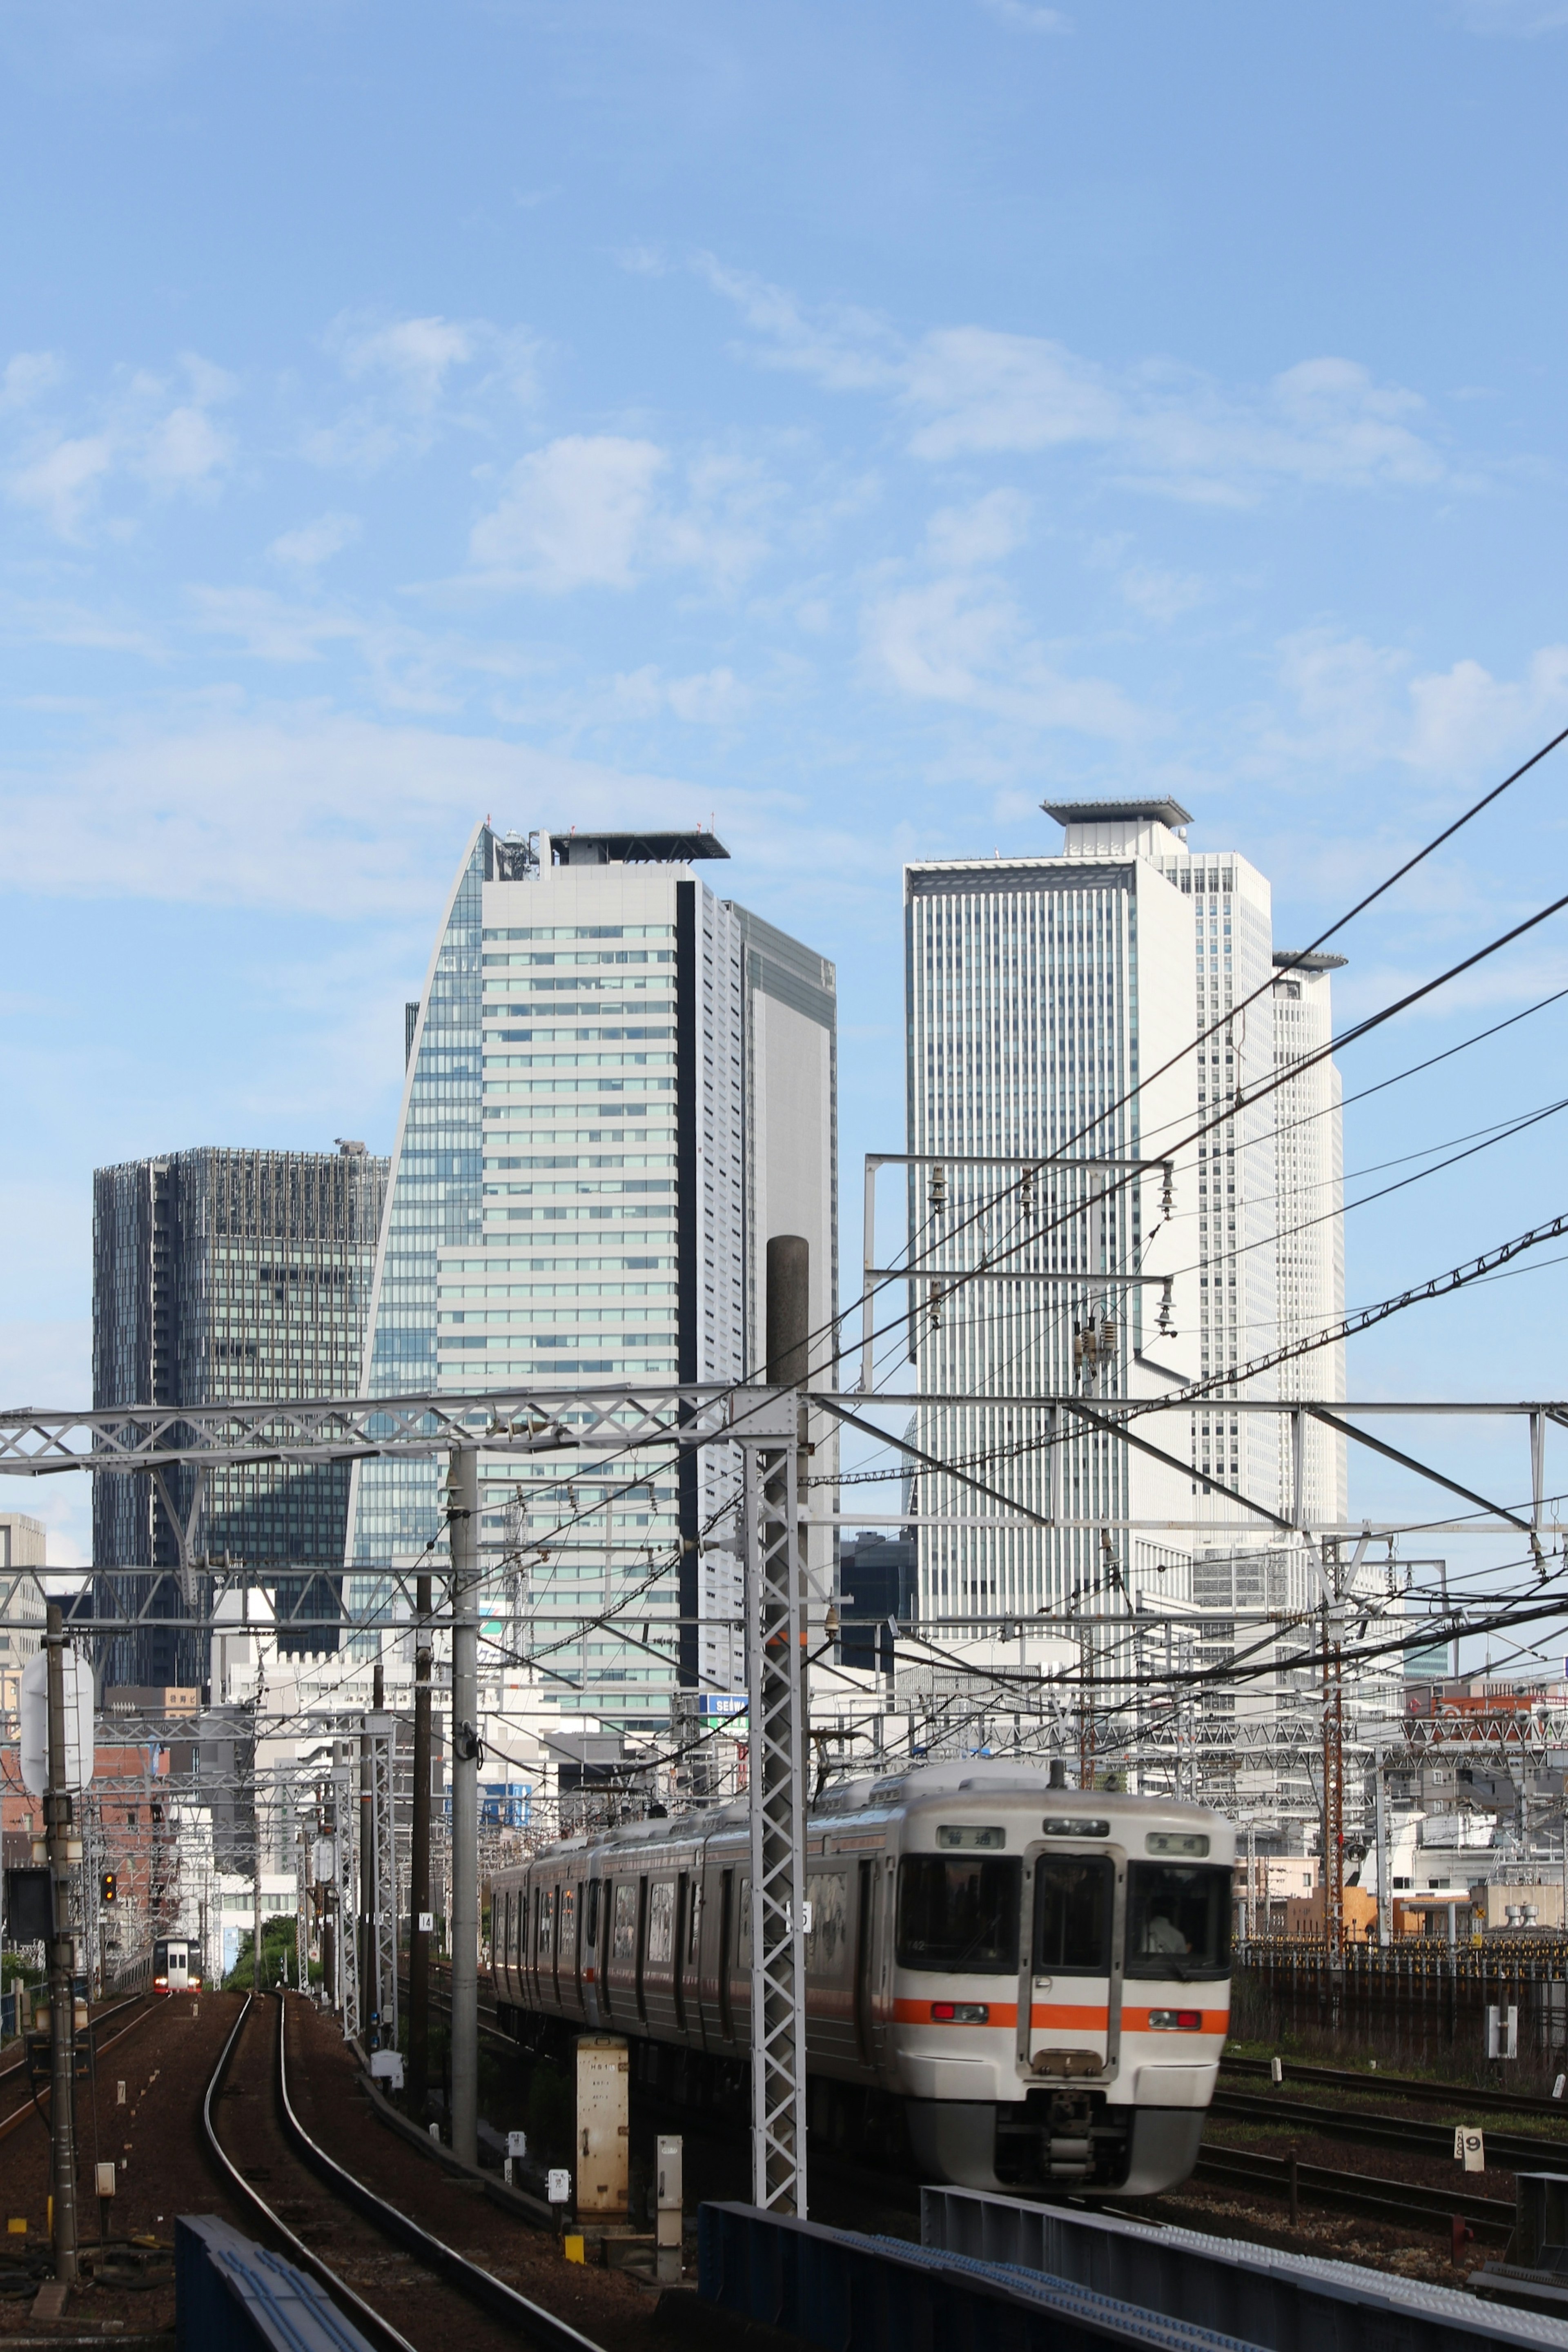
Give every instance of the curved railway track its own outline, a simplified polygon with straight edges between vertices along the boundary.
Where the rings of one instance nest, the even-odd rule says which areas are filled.
[[[407,2275],[384,2294],[412,2326],[410,2288],[420,2285],[426,2307],[435,2296],[461,2298],[467,2311],[445,2314],[437,2330],[444,2343],[468,2343],[479,2352],[493,2330],[474,2324],[474,2309],[500,2324],[501,2340],[539,2347],[539,2352],[600,2352],[589,2338],[464,2255],[384,2199],[331,2157],[304,2128],[289,2095],[285,2005],[249,1995],[207,2085],[202,2112],[207,2140],[233,2190],[299,2265],[316,2277],[380,2352],[421,2352],[421,2347],[309,2245],[280,2208],[310,2214],[321,2207],[318,2183],[325,2186],[335,2207],[334,2230],[363,2262],[365,2247],[384,2255],[389,2245],[418,2265],[424,2280]],[[249,2136],[272,2160],[265,2165],[238,2163],[220,2133],[214,2112],[231,2088],[228,2078],[247,2037],[276,2017],[276,2065],[268,2064],[271,2101],[260,2097],[248,2121]],[[279,2179],[307,2193],[292,2199],[279,2194]],[[337,2228],[342,2214],[352,2216],[355,2228]],[[263,2196],[258,2180],[266,2179],[272,2195]]]

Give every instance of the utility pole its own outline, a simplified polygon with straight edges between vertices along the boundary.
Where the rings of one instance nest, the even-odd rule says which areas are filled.
[[[362,2026],[371,2038],[379,2040],[379,2024],[383,2005],[383,1990],[380,1979],[377,1908],[378,1884],[374,1744],[370,1719],[362,1714],[360,1760],[359,1937]],[[384,1666],[379,1654],[374,1668],[373,1707],[379,1717],[384,1706]]]
[[[771,1387],[805,1391],[810,1378],[809,1244],[803,1236],[773,1236],[766,1245],[766,1302],[767,1382]],[[807,1661],[809,1616],[808,1531],[805,1516],[810,1454],[807,1411],[803,1393],[798,1396],[795,1460],[796,1521],[801,1620],[799,1673],[799,1749],[803,1805],[812,1783]]]
[[[452,2151],[469,2165],[477,2163],[478,1953],[479,1917],[478,1853],[478,1685],[479,1486],[477,1448],[465,1444],[451,1449],[448,1510],[452,1612],[451,2037],[450,2041]]]
[[[805,1737],[802,1664],[806,1620],[798,1523],[801,1401],[795,1387],[735,1391],[730,1402],[731,1425],[744,1459],[743,1540],[748,1710],[752,1955],[751,2025],[752,2200],[761,2209],[805,2216],[807,2207],[804,1934]],[[768,1368],[805,1378],[807,1244],[792,1235],[770,1240],[767,1253]]]
[[[74,1952],[70,1924],[70,1843],[71,1802],[68,1789],[63,1618],[58,1605],[47,1605],[45,1639],[47,1654],[47,1790],[45,1802],[47,1843],[52,1907],[49,1972],[53,2258],[57,2281],[73,2284],[79,2277],[73,2110],[75,2042]]]
[[[1343,1910],[1343,1726],[1342,1655],[1338,1636],[1338,1604],[1341,1599],[1338,1542],[1326,1540],[1325,1589],[1322,1624],[1322,1827],[1325,1953],[1331,1967],[1342,1958]]]
[[[428,2079],[429,1931],[423,1924],[430,1916],[431,1685],[432,1665],[431,1627],[432,1589],[428,1573],[416,1577],[416,1674],[410,1875],[409,2077],[410,2107],[416,2120],[423,2126]]]

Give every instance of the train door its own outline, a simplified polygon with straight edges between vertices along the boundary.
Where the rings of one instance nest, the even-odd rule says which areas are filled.
[[[563,1885],[560,1894],[560,1916],[557,1941],[557,1988],[562,2007],[574,2011],[580,2011],[582,2003],[578,1940],[578,1924],[582,1903],[581,1882],[572,1885]]]
[[[726,1867],[721,1874],[721,1892],[717,1964],[717,1992],[721,2035],[725,2041],[731,2042],[735,2039],[731,1971],[733,1939],[734,1888],[734,1870]]]
[[[1019,2056],[1042,2076],[1094,2079],[1113,2073],[1120,2047],[1121,1976],[1121,1951],[1125,1870],[1121,1856],[1105,1849],[1068,1851],[1057,1846],[1033,1849],[1026,1867],[1026,1916],[1020,1923]]]
[[[858,2054],[862,2064],[868,2068],[874,2066],[873,2024],[874,1966],[875,1943],[874,1920],[877,1866],[873,1860],[863,1858],[858,1862],[853,2016]]]
[[[677,2032],[684,2035],[687,2028],[686,1978],[689,1909],[692,1883],[690,1874],[683,1872],[678,1875],[675,1890],[672,1948],[672,1995]]]
[[[188,1970],[187,1948],[184,1943],[172,1943],[168,1947],[167,1978],[168,1990],[172,1992],[188,1990]]]

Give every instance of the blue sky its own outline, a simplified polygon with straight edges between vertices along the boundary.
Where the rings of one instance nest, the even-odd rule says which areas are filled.
[[[1568,6],[1479,0],[1292,7],[904,0],[902,5],[391,5],[8,0],[0,12],[0,1003],[6,1148],[0,1163],[0,1390],[17,1402],[87,1396],[91,1167],[185,1143],[388,1144],[402,1068],[402,1015],[469,824],[717,820],[734,894],[834,956],[841,979],[845,1170],[901,1132],[900,864],[906,856],[1057,846],[1047,793],[1172,790],[1195,813],[1194,844],[1239,847],[1274,879],[1279,939],[1302,939],[1568,714],[1563,113]],[[1566,887],[1567,752],[1345,940],[1344,1013],[1367,1011]],[[1393,1324],[1352,1354],[1352,1390],[1369,1394],[1560,1392],[1563,1268],[1550,1265]],[[1367,1301],[1568,1205],[1558,1119],[1349,1222],[1348,1292]],[[1563,1062],[1564,1007],[1350,1113],[1352,1171],[1548,1102]],[[1561,924],[1346,1059],[1350,1091],[1568,982]],[[85,1515],[63,1481],[38,1496],[68,1555]],[[1518,1493],[1523,1444],[1510,1437],[1469,1457]],[[1358,1473],[1357,1508],[1394,1508],[1400,1488]]]

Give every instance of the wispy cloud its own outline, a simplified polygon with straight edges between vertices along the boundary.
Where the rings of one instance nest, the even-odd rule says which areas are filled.
[[[1354,360],[1328,356],[1306,359],[1258,386],[1226,389],[1205,373],[1163,359],[1114,371],[1053,340],[973,325],[937,328],[911,340],[900,337],[886,321],[844,307],[812,310],[784,290],[702,257],[695,266],[713,289],[736,307],[757,340],[746,348],[758,362],[807,374],[829,390],[884,393],[904,417],[910,452],[931,461],[1081,449],[1096,455],[1109,475],[1131,487],[1199,502],[1249,504],[1281,484],[1358,488],[1435,484],[1450,475],[1419,394],[1379,382]]]
[[[984,11],[1010,27],[1030,34],[1058,36],[1072,30],[1070,18],[1056,8],[1034,4],[1034,0],[979,0]]]
[[[1149,732],[1149,722],[1116,685],[1102,679],[1069,677],[1031,633],[1013,599],[988,583],[951,577],[894,590],[870,602],[863,620],[864,654],[872,675],[883,685],[913,700],[957,705],[1034,729],[1061,729],[1123,742]]]
[[[359,536],[361,526],[358,517],[339,511],[329,511],[273,539],[266,551],[274,562],[302,572],[314,571],[347,547]]]
[[[764,512],[773,492],[754,465],[721,457],[701,457],[689,464],[679,480],[668,451],[647,439],[606,436],[567,436],[527,455],[511,467],[501,499],[472,529],[469,552],[476,572],[491,584],[562,594],[591,586],[628,590],[651,572],[673,567],[697,571],[727,586],[746,576],[765,551]]]
[[[1568,721],[1568,646],[1539,648],[1517,679],[1497,678],[1473,658],[1458,659],[1446,670],[1420,671],[1408,653],[1323,628],[1293,634],[1279,647],[1279,687],[1289,714],[1268,724],[1263,735],[1271,758],[1360,773],[1389,761],[1434,779],[1460,778],[1514,752]]]
[[[396,320],[348,311],[331,321],[323,346],[360,395],[331,423],[316,425],[305,434],[305,455],[318,465],[371,474],[401,456],[428,448],[445,429],[489,430],[489,411],[499,394],[506,414],[532,402],[537,394],[539,341],[527,329],[504,329],[487,320],[452,320],[438,315]]]
[[[238,389],[233,377],[195,354],[184,354],[174,376],[120,370],[104,390],[78,404],[86,413],[73,425],[44,413],[48,394],[63,383],[63,372],[48,355],[23,354],[7,365],[1,409],[18,420],[3,480],[5,495],[15,506],[35,512],[62,540],[79,542],[98,518],[111,479],[138,482],[155,496],[211,491],[235,454],[233,441],[215,414]]]

